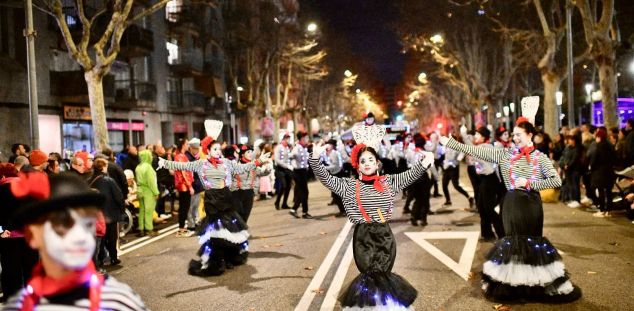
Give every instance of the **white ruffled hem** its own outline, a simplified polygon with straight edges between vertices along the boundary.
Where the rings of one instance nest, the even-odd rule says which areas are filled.
[[[211,238],[217,238],[226,240],[235,244],[239,244],[243,243],[247,241],[250,235],[247,230],[243,230],[238,232],[231,232],[224,228],[219,230],[207,230],[199,239],[199,244],[203,244]]]
[[[348,311],[413,311],[414,309],[410,306],[411,307],[406,307],[395,303],[391,303],[387,302],[389,303],[385,305],[381,305],[370,307],[344,307],[343,310]]]
[[[495,281],[515,286],[523,285],[528,286],[544,286],[565,275],[565,267],[562,261],[556,261],[550,264],[543,266],[534,266],[525,264],[513,263],[513,262],[506,264],[498,264],[488,261],[483,264],[483,273]],[[569,285],[572,291],[572,284]]]

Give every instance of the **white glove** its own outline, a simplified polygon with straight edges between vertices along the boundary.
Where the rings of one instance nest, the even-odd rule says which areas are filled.
[[[434,163],[434,154],[431,152],[426,152],[428,151],[424,152],[423,151],[424,156],[422,160],[423,167],[427,169],[428,168]]]
[[[271,161],[270,156],[271,158],[271,153],[269,152],[268,152],[261,154],[261,156],[259,157],[259,161],[263,163],[269,163]]]
[[[450,136],[441,136],[439,139],[440,144],[444,146],[447,144],[450,139]]]
[[[326,146],[322,144],[314,144],[312,150],[312,158],[315,159],[319,159],[326,149]]]
[[[157,171],[166,167],[166,164],[167,160],[163,158],[159,157],[158,160],[158,165],[156,171],[157,169]]]

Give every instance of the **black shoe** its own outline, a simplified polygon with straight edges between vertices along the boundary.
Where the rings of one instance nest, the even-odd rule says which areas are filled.
[[[494,237],[481,237],[480,236],[479,241],[486,242],[495,242],[496,240],[496,238]]]
[[[281,210],[280,209],[279,203],[276,203],[275,205],[275,209],[277,210]]]
[[[420,223],[421,226],[427,226],[428,224],[426,220],[421,220]]]
[[[307,219],[313,219],[313,216],[307,213],[304,213],[302,216],[302,218]]]
[[[412,218],[411,220],[410,218],[410,221],[413,226],[417,226],[419,225],[417,220],[416,220]]]
[[[146,235],[145,231],[140,231],[137,235],[136,233],[136,237],[142,237],[146,236]]]
[[[448,201],[444,203],[443,206],[451,206],[452,204],[452,202]]]
[[[469,204],[471,210],[475,209],[476,207],[475,199],[473,197],[469,197],[471,198],[468,198]]]
[[[121,260],[117,259],[113,259],[110,264],[111,266],[115,266],[121,264]]]
[[[282,208],[283,209],[291,209],[291,207],[287,205],[283,205]]]
[[[296,218],[300,219],[299,218],[301,217],[296,213],[298,212],[294,209],[290,209],[289,211],[289,215],[290,214]]]
[[[439,194],[433,194],[433,198],[438,198],[443,196]]]

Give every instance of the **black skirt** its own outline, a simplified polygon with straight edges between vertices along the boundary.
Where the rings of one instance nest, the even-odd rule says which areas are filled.
[[[189,273],[193,275],[205,276],[220,275],[226,270],[245,263],[248,256],[248,240],[249,234],[247,230],[247,226],[234,208],[231,193],[227,187],[220,189],[211,189],[205,191],[204,200],[204,206],[206,214],[198,233],[201,246],[197,253],[201,260],[191,260],[189,267]]]
[[[388,223],[364,223],[355,225],[353,240],[353,250],[355,263],[360,273],[348,286],[339,299],[343,307],[375,307],[395,310],[400,308],[404,309],[410,306],[416,298],[417,292],[404,278],[391,272],[396,256],[396,243]]]
[[[561,257],[555,247],[542,235],[543,229],[543,211],[541,199],[538,192],[518,191],[508,191],[504,198],[502,216],[506,236],[497,241],[486,257],[487,261],[483,264],[482,287],[486,297],[495,301],[512,301],[571,302],[581,297],[581,291],[570,282]]]

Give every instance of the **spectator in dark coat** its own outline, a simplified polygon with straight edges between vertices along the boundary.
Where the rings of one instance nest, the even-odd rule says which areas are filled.
[[[580,207],[580,180],[583,169],[583,161],[584,153],[583,146],[581,142],[580,136],[569,135],[565,137],[566,146],[559,161],[559,166],[563,173],[564,177],[564,184],[562,188],[562,200],[571,208],[575,208]]]
[[[163,168],[159,169],[158,168],[159,157],[167,160],[167,154],[165,149],[162,145],[158,144],[153,146],[153,154],[152,167],[157,171],[157,181],[160,194],[157,202],[156,211],[158,215],[162,220],[171,218],[172,217],[171,213],[174,209],[175,196],[174,195],[174,178],[168,169]],[[165,206],[167,200],[169,200],[171,209],[169,214],[166,213]]]
[[[108,173],[107,171],[108,176],[114,180],[117,184],[122,193],[124,198],[127,197],[128,189],[127,180],[123,170],[120,166],[116,164],[113,151],[108,148],[102,150],[102,154],[108,162]]]
[[[105,201],[103,205],[106,224],[106,233],[104,237],[104,245],[110,255],[111,265],[116,265],[120,263],[117,254],[117,244],[119,236],[118,222],[122,217],[124,210],[124,197],[119,187],[114,180],[107,175],[108,167],[108,161],[102,158],[97,158],[93,164],[93,174],[91,178],[88,182],[91,188],[95,189],[105,196]]]
[[[616,154],[614,148],[609,142],[607,136],[607,130],[604,128],[599,128],[595,134],[596,144],[596,148],[590,157],[591,179],[591,183],[592,187],[598,190],[599,194],[598,198],[599,204],[599,211],[592,216],[597,217],[609,217],[609,206],[612,201],[612,189],[616,178],[613,165]]]
[[[127,170],[128,169],[134,172],[137,166],[139,165],[140,161],[138,154],[137,148],[135,146],[131,145],[128,149],[128,155],[125,160],[123,166],[123,170]]]
[[[624,156],[624,163],[626,167],[630,166],[634,164],[634,119],[628,119],[625,128],[628,133],[626,137],[623,150]]]

